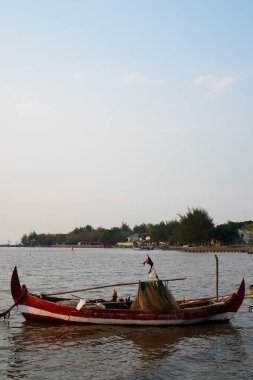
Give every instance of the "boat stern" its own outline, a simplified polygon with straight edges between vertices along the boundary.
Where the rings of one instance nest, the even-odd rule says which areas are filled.
[[[244,277],[241,281],[240,285],[236,294],[236,296],[235,300],[234,305],[236,309],[236,311],[238,311],[244,299],[245,295],[245,282]]]

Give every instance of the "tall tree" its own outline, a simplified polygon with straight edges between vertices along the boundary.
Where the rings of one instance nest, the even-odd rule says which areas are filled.
[[[166,237],[165,241],[169,242],[171,244],[178,244],[180,241],[180,222],[176,220],[171,220],[173,221],[167,221],[166,224]]]
[[[180,232],[181,238],[184,243],[190,243],[199,244],[203,243],[211,238],[212,231],[214,226],[213,220],[209,215],[205,209],[199,208],[188,208],[187,214],[183,215],[179,215],[180,221]]]
[[[230,244],[237,243],[239,240],[238,225],[239,224],[234,222],[228,221],[227,223],[219,225],[215,227],[213,233],[213,237],[219,241],[223,244]]]
[[[148,232],[147,225],[143,223],[144,224],[139,225],[135,225],[133,229],[133,232],[136,233],[140,234],[142,233],[146,233]]]
[[[91,232],[93,229],[94,228],[90,225],[86,225],[85,229],[87,232]]]
[[[128,224],[124,221],[123,221],[121,225],[121,230],[126,232],[131,230],[130,229],[130,228]]]

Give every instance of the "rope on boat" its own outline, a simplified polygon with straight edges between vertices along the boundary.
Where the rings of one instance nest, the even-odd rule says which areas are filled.
[[[25,295],[27,292],[27,290],[23,291],[22,293],[15,303],[5,311],[1,313],[0,314],[0,320],[1,318],[8,319],[9,319],[11,310],[16,306],[18,305],[18,304]]]

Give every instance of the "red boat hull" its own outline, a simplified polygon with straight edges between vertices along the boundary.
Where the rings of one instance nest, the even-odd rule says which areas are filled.
[[[210,304],[204,306],[181,308],[163,313],[159,313],[147,312],[139,310],[123,309],[102,309],[96,305],[83,307],[78,311],[76,307],[50,301],[33,295],[28,292],[25,284],[21,287],[16,267],[15,267],[12,275],[11,284],[11,290],[14,301],[18,301],[17,305],[24,318],[28,320],[32,320],[68,323],[84,323],[107,324],[138,325],[151,325],[155,326],[172,325],[180,325],[193,324],[207,322],[228,322],[236,313],[240,307],[243,301],[245,293],[245,283],[243,279],[236,293],[232,293],[230,296],[226,296],[225,301],[215,302],[210,300]]]

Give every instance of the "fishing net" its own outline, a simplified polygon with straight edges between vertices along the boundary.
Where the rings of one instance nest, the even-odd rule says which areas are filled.
[[[149,281],[145,282],[139,282],[138,293],[136,298],[131,307],[132,310],[139,310],[160,313],[166,312],[170,310],[174,310],[179,309],[178,305],[175,299],[168,288],[167,283],[160,281]]]

